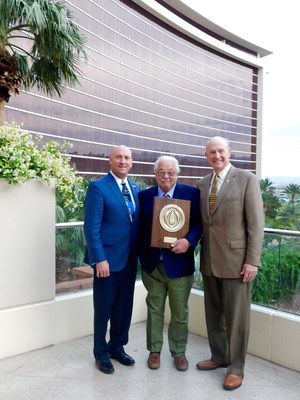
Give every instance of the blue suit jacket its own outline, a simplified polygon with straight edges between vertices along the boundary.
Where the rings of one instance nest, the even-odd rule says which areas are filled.
[[[134,199],[136,207],[133,220],[131,223],[126,203],[115,179],[111,173],[109,173],[100,179],[90,182],[87,192],[85,202],[84,230],[87,246],[84,259],[84,262],[92,266],[101,261],[107,260],[111,271],[119,271],[123,269],[127,262],[130,252],[136,257],[136,244],[138,232],[139,202],[138,198],[139,186],[131,180],[128,180]]]
[[[191,200],[190,219],[190,226],[189,231],[185,238],[189,241],[191,245],[185,254],[177,254],[173,253],[168,249],[162,249],[150,247],[151,240],[152,220],[154,197],[158,196],[158,186],[150,188],[139,193],[140,205],[140,229],[138,247],[139,258],[143,269],[149,274],[153,271],[159,261],[161,252],[163,253],[164,266],[167,276],[171,278],[183,277],[193,274],[194,270],[194,250],[201,236],[201,231],[202,233],[199,203],[200,194],[199,189],[192,186],[177,183],[174,192],[173,198],[187,200]]]

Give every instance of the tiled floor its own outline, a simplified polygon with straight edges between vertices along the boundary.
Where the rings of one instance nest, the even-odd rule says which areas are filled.
[[[165,400],[185,399],[192,400],[219,400],[234,399],[253,400],[257,399],[270,400],[300,400],[300,373],[282,367],[255,357],[248,355],[243,385],[235,391],[225,391],[222,387],[225,369],[201,372],[197,370],[195,366],[198,361],[209,356],[207,339],[190,334],[187,355],[191,365],[187,372],[179,372],[174,368],[173,360],[169,355],[166,340],[162,355],[162,362],[160,370],[151,370],[147,368],[146,361],[148,354],[145,347],[145,323],[138,323],[131,326],[130,339],[126,351],[135,358],[136,364],[132,367],[124,367],[114,360],[115,373],[111,375],[105,375],[96,369],[92,354],[92,337],[90,336],[40,350],[9,358],[0,361],[0,400],[7,400],[148,400],[152,399]]]

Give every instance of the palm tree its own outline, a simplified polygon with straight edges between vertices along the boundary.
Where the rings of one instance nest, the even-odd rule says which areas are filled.
[[[274,185],[273,187],[273,182],[268,179],[270,178],[260,179],[260,186],[262,194],[263,196],[266,193],[273,193],[275,189]]]
[[[274,185],[273,187],[273,182],[271,181],[267,178],[260,180],[260,187],[262,195],[263,202],[264,208],[265,216],[271,218],[276,218],[277,212],[280,206],[280,201],[274,193],[275,189]]]
[[[284,192],[288,195],[291,196],[291,203],[294,204],[295,204],[297,196],[299,196],[300,194],[300,185],[296,184],[290,184],[285,188]]]
[[[280,222],[280,229],[295,230],[297,230],[296,231],[300,229],[300,208],[299,204],[293,204],[292,202],[288,202],[283,205],[278,214],[278,219]]]
[[[49,0],[0,0],[0,125],[4,124],[4,113],[5,105],[9,100],[11,94],[18,94],[21,88],[27,89],[34,86],[50,95],[55,94],[61,97],[65,84],[73,85],[79,82],[78,78],[81,59],[85,58],[84,44],[85,40],[72,20],[72,16],[69,10],[60,2]]]

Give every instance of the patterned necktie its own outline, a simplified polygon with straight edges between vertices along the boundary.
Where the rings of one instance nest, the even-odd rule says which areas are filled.
[[[218,185],[219,176],[216,173],[212,184],[211,191],[209,197],[209,210],[210,214],[211,214],[215,204],[217,195]]]
[[[122,186],[122,194],[124,198],[128,209],[129,215],[131,221],[133,220],[134,212],[134,205],[128,188],[125,182],[123,180],[121,184]]]
[[[170,197],[167,192],[163,194],[164,199],[165,198],[169,198]]]

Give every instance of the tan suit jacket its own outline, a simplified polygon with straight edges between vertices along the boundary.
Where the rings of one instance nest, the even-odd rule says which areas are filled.
[[[203,228],[203,235],[201,248],[200,269],[203,274],[208,275],[213,275],[220,278],[241,278],[240,273],[245,262],[259,267],[264,233],[264,225],[263,206],[260,188],[258,179],[253,173],[231,166],[219,192],[212,214],[210,216],[208,203],[210,183],[212,178],[212,173],[204,177],[198,184],[200,191],[200,206]]]

